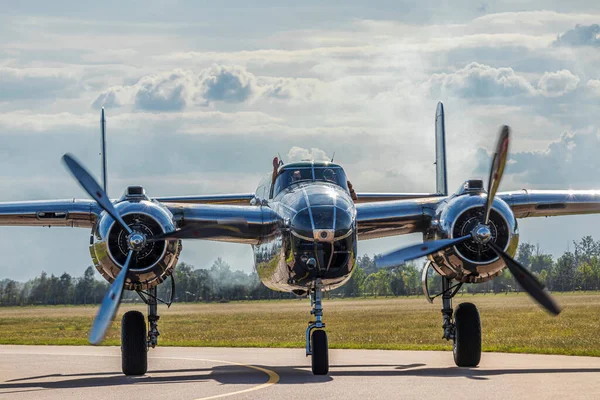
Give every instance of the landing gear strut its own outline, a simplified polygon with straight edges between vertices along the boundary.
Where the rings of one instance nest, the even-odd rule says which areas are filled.
[[[328,349],[328,342],[327,335],[324,329],[325,325],[322,321],[323,310],[322,305],[322,293],[320,281],[317,281],[314,288],[310,292],[311,308],[312,306],[311,314],[315,316],[315,321],[310,321],[306,333],[306,356],[311,356],[312,371],[314,375],[323,375],[327,374],[329,370]]]
[[[442,312],[444,333],[443,338],[453,341],[453,354],[456,365],[460,367],[474,367],[479,364],[481,356],[481,326],[479,313],[475,305],[471,303],[462,303],[458,305],[455,312],[452,307],[452,298],[456,293],[450,286],[450,280],[446,278],[442,278],[443,291],[442,298],[443,305]]]

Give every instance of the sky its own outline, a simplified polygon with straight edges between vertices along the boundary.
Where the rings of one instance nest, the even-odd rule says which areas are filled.
[[[118,198],[128,185],[144,185],[149,196],[252,192],[279,152],[285,161],[308,157],[332,156],[343,165],[357,192],[435,192],[434,115],[437,101],[445,102],[449,185],[452,191],[467,179],[486,178],[499,127],[505,123],[512,127],[511,153],[501,189],[600,189],[600,124],[600,3],[595,1],[498,1],[494,2],[380,1],[227,2],[173,1],[104,1],[93,4],[59,0],[4,3],[0,15],[0,201],[88,198],[60,163],[61,154],[72,152],[99,178],[100,174],[99,110],[105,106],[107,115],[109,194]],[[89,264],[89,232],[83,229],[0,227],[0,277],[25,281],[44,272],[80,276]],[[521,242],[539,243],[541,250],[558,256],[584,235],[597,235],[600,215],[520,220]],[[245,272],[253,269],[250,246],[186,241],[181,260],[207,269],[218,256]],[[359,242],[359,253],[379,253],[422,240],[419,235]]]

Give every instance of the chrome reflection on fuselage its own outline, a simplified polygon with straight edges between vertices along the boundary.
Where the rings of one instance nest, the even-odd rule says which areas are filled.
[[[265,285],[273,290],[303,292],[312,287],[317,279],[321,281],[324,290],[330,290],[340,286],[350,278],[354,268],[357,245],[356,213],[353,201],[346,190],[335,183],[323,181],[301,181],[282,189],[268,204],[284,220],[284,227],[276,232],[273,237],[266,238],[258,245],[254,246],[256,268],[259,276]]]

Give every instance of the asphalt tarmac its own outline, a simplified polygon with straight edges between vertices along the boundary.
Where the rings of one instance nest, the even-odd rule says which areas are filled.
[[[0,346],[0,399],[111,399],[116,398],[147,399],[301,399],[433,399],[600,399],[600,358],[538,355],[484,353],[479,368],[456,368],[450,352],[362,350],[330,350],[330,374],[326,376],[313,376],[310,370],[310,359],[303,356],[303,349],[208,348],[189,348],[161,347],[150,351],[148,375],[137,377],[124,377],[120,370],[120,351],[117,347],[53,346]]]

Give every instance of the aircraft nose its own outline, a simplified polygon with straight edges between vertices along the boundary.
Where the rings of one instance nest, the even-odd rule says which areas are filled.
[[[294,235],[302,239],[310,241],[327,242],[332,242],[348,236],[353,232],[353,219],[350,211],[333,206],[316,205],[307,207],[297,212],[291,221],[291,230]]]

